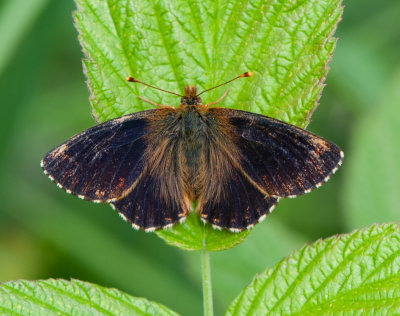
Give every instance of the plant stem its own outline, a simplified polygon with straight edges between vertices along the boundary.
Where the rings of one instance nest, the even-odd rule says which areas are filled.
[[[213,310],[212,287],[211,278],[210,257],[209,252],[205,249],[203,249],[201,253],[201,262],[202,274],[203,296],[203,300],[204,316],[213,316]]]

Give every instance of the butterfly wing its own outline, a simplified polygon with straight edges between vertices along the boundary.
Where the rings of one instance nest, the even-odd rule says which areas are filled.
[[[167,191],[165,178],[176,176],[176,167],[172,163],[176,160],[171,156],[174,152],[173,148],[167,148],[169,143],[167,138],[158,137],[158,142],[165,140],[166,146],[162,147],[167,153],[156,153],[157,141],[153,145],[147,141],[149,134],[156,135],[162,134],[162,130],[152,131],[151,126],[159,126],[155,120],[174,115],[173,110],[156,109],[136,113],[116,118],[95,126],[75,136],[46,154],[41,163],[45,173],[60,187],[70,193],[91,201],[109,203],[119,212],[121,216],[135,227],[147,230],[164,227],[175,223],[187,214],[188,210],[187,203],[182,202],[183,191],[179,181],[175,181],[176,187]]]
[[[343,153],[338,146],[301,128],[261,115],[243,111],[217,108],[212,108],[208,111],[213,115],[227,120],[232,130],[232,139],[239,153],[239,164],[243,172],[271,196],[282,197],[293,197],[310,191],[329,179],[330,175],[336,171],[343,159]]]
[[[229,174],[229,178],[225,182],[221,195],[212,197],[206,195],[201,199],[198,207],[201,218],[204,222],[210,223],[215,228],[228,229],[235,232],[250,228],[263,219],[270,213],[278,202],[278,198],[270,196],[252,184],[240,170],[232,166]]]
[[[198,200],[197,209],[203,221],[209,223],[216,228],[228,229],[232,231],[240,231],[246,228],[249,228],[264,218],[271,211],[278,201],[277,197],[271,196],[261,187],[254,182],[242,169],[240,165],[240,153],[234,141],[235,137],[232,133],[232,127],[224,116],[208,113],[202,116],[204,123],[205,135],[205,140],[206,144],[200,158],[204,165],[198,170],[202,175],[204,185]]]
[[[146,165],[145,169],[135,184],[120,197],[111,203],[120,213],[122,217],[129,220],[135,228],[142,228],[148,231],[171,226],[187,216],[189,209],[189,200],[183,188],[184,186],[182,174],[182,137],[179,136],[179,128],[176,122],[177,118],[173,110],[163,109],[159,109],[157,114],[150,120],[147,138],[149,141],[144,158]]]
[[[47,175],[60,187],[70,193],[85,199],[97,202],[107,202],[118,197],[133,184],[142,172],[144,168],[143,156],[146,148],[144,137],[146,133],[146,116],[150,114],[151,110],[116,118],[97,125],[74,136],[59,146],[48,152],[42,160],[41,165]]]
[[[183,196],[182,191],[177,199],[169,191],[166,196],[162,191],[162,182],[164,178],[158,178],[146,171],[142,174],[137,183],[127,195],[111,203],[113,208],[117,209],[121,216],[127,221],[131,223],[134,228],[139,229],[143,229],[147,231],[152,231],[156,229],[169,227],[178,222],[186,217],[189,211],[189,205],[182,200]]]
[[[208,177],[205,182],[210,184],[204,191],[199,201],[199,211],[203,221],[207,222],[216,227],[239,231],[252,226],[272,211],[280,197],[291,197],[306,193],[319,186],[335,171],[341,163],[344,154],[336,145],[298,127],[264,116],[242,111],[219,108],[209,108],[208,113],[211,117],[210,121],[219,122],[222,128],[214,128],[209,131],[213,140],[210,146],[212,154],[207,155],[213,159],[208,159]],[[213,183],[217,183],[219,190],[213,189],[209,190]]]

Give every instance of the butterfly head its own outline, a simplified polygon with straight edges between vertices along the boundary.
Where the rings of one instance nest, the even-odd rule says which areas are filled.
[[[192,85],[186,85],[184,89],[184,96],[182,96],[181,101],[181,105],[198,105],[198,106],[202,105],[202,101],[200,97],[197,94],[197,90],[196,86]]]

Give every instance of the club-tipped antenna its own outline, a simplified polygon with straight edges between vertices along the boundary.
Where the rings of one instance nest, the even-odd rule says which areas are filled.
[[[184,96],[173,92],[162,89],[148,84],[140,81],[132,77],[129,76],[125,78],[126,81],[131,82],[139,83],[152,88],[165,92],[176,95],[182,97]]]
[[[250,77],[252,76],[252,72],[246,72],[226,82],[213,87],[203,91],[200,93],[196,95],[198,96],[206,92],[214,89],[229,83],[239,78],[246,77]]]

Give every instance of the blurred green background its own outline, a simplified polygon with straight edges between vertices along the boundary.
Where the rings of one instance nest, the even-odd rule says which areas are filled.
[[[202,307],[199,254],[181,251],[167,245],[153,234],[135,231],[106,205],[96,205],[65,194],[46,178],[39,165],[40,159],[47,151],[70,137],[95,123],[90,115],[89,96],[81,66],[82,56],[71,14],[74,9],[74,1],[24,0],[1,0],[0,5],[0,222],[0,281],[18,279],[75,278],[121,289],[132,295],[146,297],[187,315],[202,315]],[[305,243],[374,223],[400,219],[400,1],[372,1],[354,0],[345,2],[343,20],[339,25],[336,35],[339,39],[319,107],[313,115],[310,130],[340,145],[345,152],[344,165],[328,183],[312,193],[295,199],[282,200],[274,213],[254,229],[245,242],[231,250],[211,255],[216,310],[220,314],[241,289],[249,282],[254,274],[277,262]]]

